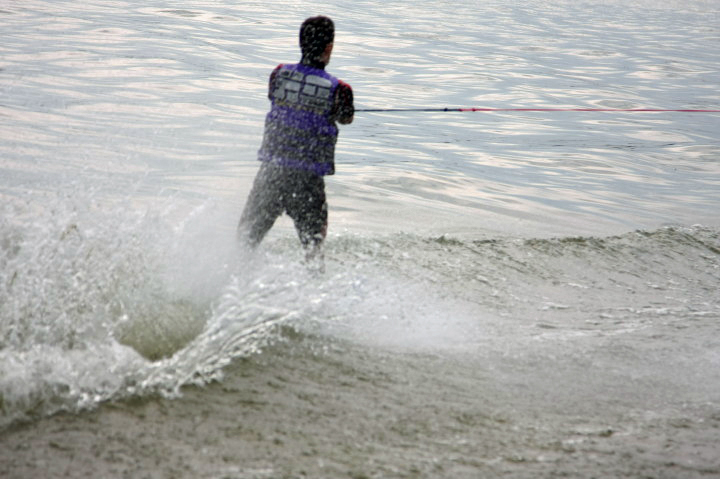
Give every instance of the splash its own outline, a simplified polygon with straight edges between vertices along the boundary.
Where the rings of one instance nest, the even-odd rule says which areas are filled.
[[[287,327],[309,336],[321,351],[334,337],[396,352],[471,352],[489,357],[524,358],[529,350],[540,356],[555,354],[556,341],[574,341],[583,337],[610,337],[647,327],[718,316],[716,293],[720,247],[717,231],[706,228],[667,228],[612,237],[474,240],[409,235],[373,236],[343,234],[327,239],[327,273],[318,276],[301,263],[302,254],[293,235],[268,240],[255,255],[238,248],[233,233],[237,212],[213,201],[184,210],[172,202],[153,208],[128,208],[125,203],[112,204],[91,194],[59,197],[50,209],[4,206],[0,235],[0,428],[17,420],[43,416],[61,410],[78,411],[112,399],[149,394],[180,395],[183,386],[221,380],[225,366],[237,358],[261,353],[267,346],[281,340]],[[565,351],[582,350],[581,342]]]
[[[422,285],[403,280],[391,273],[392,265],[377,257],[363,264],[348,256],[367,250],[383,253],[397,245],[378,246],[374,240],[359,239],[359,244],[336,239],[329,273],[319,276],[300,262],[301,253],[293,237],[270,241],[255,255],[239,249],[233,234],[236,212],[211,200],[184,213],[170,202],[157,208],[129,208],[124,204],[111,204],[91,194],[59,197],[47,211],[5,207],[0,244],[0,318],[3,334],[0,340],[0,425],[61,410],[78,411],[111,399],[150,394],[177,396],[185,384],[202,384],[222,378],[223,368],[236,358],[261,352],[265,346],[282,339],[281,328],[290,325],[309,334],[332,334],[355,340],[371,341],[386,347],[414,347],[437,342],[448,330],[441,304],[430,298]]]
[[[142,391],[174,391],[199,369],[211,377],[214,362],[197,360],[198,343],[207,342],[230,317],[237,319],[235,330],[227,332],[246,338],[230,355],[255,351],[254,340],[260,341],[260,323],[268,322],[268,314],[241,312],[246,317],[237,317],[232,295],[243,296],[230,278],[242,276],[243,263],[238,263],[237,249],[230,240],[209,240],[228,237],[209,225],[222,220],[223,211],[210,201],[185,214],[169,203],[159,208],[128,208],[126,204],[109,204],[90,194],[58,197],[51,208],[5,206],[0,226],[0,356],[0,426],[18,419],[48,414],[58,410],[75,410],[93,406],[101,401]],[[189,373],[168,373],[170,359]]]

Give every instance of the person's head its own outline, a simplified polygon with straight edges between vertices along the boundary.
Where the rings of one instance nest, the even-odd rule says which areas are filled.
[[[334,23],[330,18],[323,16],[317,16],[306,19],[301,26],[299,34],[299,42],[303,57],[313,61],[321,61],[324,63],[328,63],[334,40]]]

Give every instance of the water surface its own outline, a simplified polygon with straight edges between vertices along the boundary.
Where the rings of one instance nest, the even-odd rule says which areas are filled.
[[[327,179],[330,209],[326,275],[308,273],[290,221],[284,217],[254,256],[235,243],[234,228],[254,176],[267,101],[267,76],[277,63],[297,61],[296,28],[305,17],[324,12],[336,19],[337,35],[330,71],[353,85],[358,108],[477,107],[720,109],[718,7],[715,2],[458,1],[277,3],[70,1],[30,1],[0,6],[0,385],[0,472],[9,477],[44,475],[73,450],[69,476],[148,470],[177,477],[296,477],[304,471],[315,477],[472,477],[483,476],[540,477],[589,471],[605,476],[699,477],[718,473],[718,337],[720,266],[720,114],[691,113],[541,112],[358,113],[352,125],[341,127],[336,175]]]

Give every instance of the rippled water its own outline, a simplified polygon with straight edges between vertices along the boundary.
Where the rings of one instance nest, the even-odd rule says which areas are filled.
[[[267,109],[267,75],[277,63],[297,61],[296,31],[303,17],[324,12],[335,18],[338,36],[329,70],[353,86],[358,108],[475,107],[719,109],[720,11],[716,2],[459,1],[275,3],[73,1],[29,1],[0,5],[0,395],[0,428],[23,418],[39,419],[59,410],[80,411],[110,400],[160,393],[175,398],[184,386],[222,380],[227,367],[241,357],[266,358],[265,346],[303,336],[310,345],[301,367],[293,370],[298,388],[312,387],[328,368],[321,355],[341,340],[351,343],[340,365],[351,370],[361,364],[382,369],[390,389],[412,391],[446,420],[435,434],[475,435],[472,424],[456,424],[441,392],[404,383],[402,377],[452,378],[453,386],[485,406],[512,409],[507,435],[527,424],[554,437],[571,426],[551,414],[576,414],[570,421],[612,424],[626,437],[655,428],[646,418],[678,415],[706,433],[717,416],[720,229],[720,114],[663,112],[358,112],[353,124],[341,128],[335,176],[328,178],[330,217],[326,276],[316,277],[304,269],[290,220],[281,220],[256,256],[237,250],[234,227],[257,168],[256,154]],[[360,458],[391,470],[407,466],[400,458],[378,453]],[[395,405],[394,396],[363,382],[358,392]],[[426,444],[404,436],[388,446],[423,452]],[[457,450],[435,444],[433,451],[458,468]],[[290,422],[302,413],[291,409],[264,419]],[[340,422],[323,431],[332,442],[346,433]],[[530,475],[534,466],[511,462]]]
[[[235,7],[196,2],[181,8],[173,3],[139,6],[122,2],[95,2],[80,11],[74,2],[31,2],[4,10],[3,88],[3,192],[21,197],[20,185],[36,185],[40,191],[77,180],[76,171],[83,171],[83,186],[90,183],[118,195],[133,190],[141,197],[178,189],[183,195],[220,196],[242,200],[256,166],[254,161],[267,103],[265,93],[268,70],[278,62],[296,60],[295,23],[310,10],[301,5],[277,7],[244,3]],[[440,230],[507,231],[517,234],[598,232],[714,220],[717,209],[718,168],[717,158],[720,115],[680,113],[553,113],[446,113],[358,114],[355,124],[343,129],[338,155],[339,173],[330,183],[334,223],[355,229],[418,230],[417,214]],[[506,107],[717,108],[717,10],[710,4],[692,3],[679,10],[676,4],[575,3],[558,1],[517,4],[510,2],[462,3],[422,2],[379,6],[371,4],[324,8],[335,12],[339,38],[330,69],[354,86],[358,107],[484,106]],[[383,220],[393,210],[393,223]]]

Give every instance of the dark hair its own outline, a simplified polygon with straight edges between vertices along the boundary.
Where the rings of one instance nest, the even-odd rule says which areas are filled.
[[[301,26],[299,34],[299,43],[303,56],[313,59],[317,59],[321,56],[328,44],[334,42],[334,23],[330,18],[323,16],[317,16],[306,19]]]

